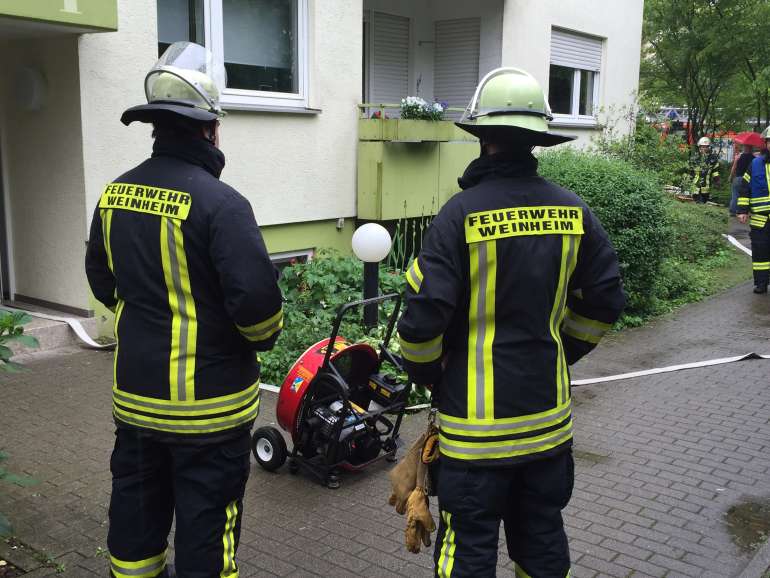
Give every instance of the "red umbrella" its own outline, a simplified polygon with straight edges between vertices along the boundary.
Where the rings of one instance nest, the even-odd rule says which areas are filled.
[[[759,133],[746,131],[738,134],[734,137],[734,141],[739,144],[761,147],[764,143],[763,139]]]

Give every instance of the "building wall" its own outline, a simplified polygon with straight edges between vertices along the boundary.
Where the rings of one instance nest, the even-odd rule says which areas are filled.
[[[481,0],[471,3],[461,0],[364,0],[364,10],[381,12],[410,18],[412,22],[409,85],[409,95],[418,95],[429,101],[433,101],[434,31],[435,20],[449,20],[476,17],[481,18],[479,77],[500,65],[502,33],[502,17],[504,0]],[[418,80],[420,85],[418,90],[417,86]]]
[[[79,76],[76,35],[62,35],[6,41],[0,49],[0,70],[4,71],[6,89],[3,96],[2,119],[4,169],[10,204],[9,210],[12,233],[12,246],[16,294],[88,310],[88,292],[83,270],[85,211],[83,160],[81,142],[81,113],[78,95]],[[15,78],[20,67],[31,67],[41,72],[45,80],[45,98],[40,110],[26,111],[20,105]]]
[[[604,54],[600,76],[599,107],[623,107],[633,103],[638,86],[643,8],[643,0],[623,0],[621,10],[617,0],[540,0],[533,2],[526,0],[506,0],[503,24],[502,59],[503,66],[514,66],[524,68],[539,80],[547,94],[549,72],[551,27],[557,27],[604,38]],[[579,144],[585,144],[595,131],[567,126],[553,129],[579,136]]]
[[[357,104],[360,100],[361,75],[362,17],[361,4],[342,0],[310,0],[310,106],[321,110],[320,114],[298,114],[232,111],[222,120],[220,145],[228,160],[221,179],[233,186],[248,198],[261,225],[337,219],[355,216],[355,172],[357,132]],[[80,44],[83,108],[90,112],[84,119],[84,147],[88,219],[105,183],[146,157],[151,147],[149,127],[140,125],[124,128],[119,121],[120,113],[127,107],[144,102],[143,77],[157,58],[156,0],[119,0],[119,33],[82,36]]]

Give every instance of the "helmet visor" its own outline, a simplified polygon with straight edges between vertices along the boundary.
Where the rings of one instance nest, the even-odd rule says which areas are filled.
[[[145,90],[148,102],[152,103],[159,100],[173,100],[185,102],[194,106],[220,112],[219,96],[226,86],[226,72],[223,63],[215,60],[211,52],[201,45],[189,42],[177,42],[169,46],[147,75],[145,82]],[[178,89],[168,88],[173,84],[179,85]]]

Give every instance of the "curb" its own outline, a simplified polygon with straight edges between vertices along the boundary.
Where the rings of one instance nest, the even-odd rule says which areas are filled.
[[[765,574],[770,568],[770,540],[768,540],[755,554],[749,563],[738,578],[764,578]]]

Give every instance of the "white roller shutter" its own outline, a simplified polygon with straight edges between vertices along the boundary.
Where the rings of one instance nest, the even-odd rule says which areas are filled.
[[[571,33],[556,29],[552,29],[551,40],[551,64],[592,71],[600,71],[602,55],[602,40],[599,38]]]
[[[473,96],[479,77],[480,33],[480,18],[435,21],[434,84],[434,100],[447,102],[449,106],[465,108]]]
[[[374,11],[372,26],[372,40],[370,92],[370,102],[378,104],[397,104],[408,95],[410,30],[410,22],[408,18],[386,14]]]

